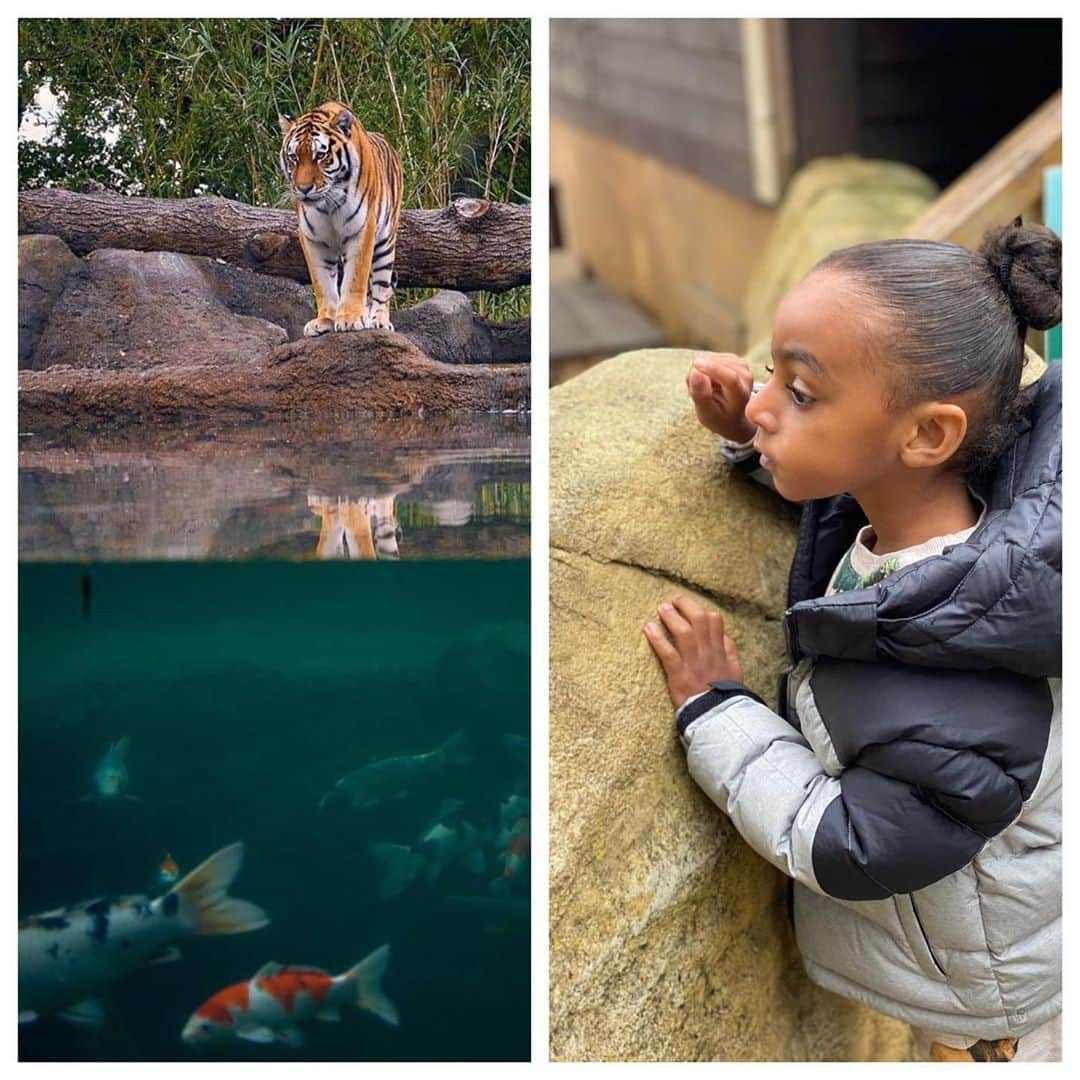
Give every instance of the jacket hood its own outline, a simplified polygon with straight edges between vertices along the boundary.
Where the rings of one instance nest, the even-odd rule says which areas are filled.
[[[852,497],[843,495],[806,504],[789,585],[789,610],[784,621],[792,658],[825,656],[866,661],[893,659],[906,664],[969,669],[1001,668],[1032,676],[1053,677],[1061,674],[1061,364],[1054,364],[1029,390],[1030,408],[996,467],[986,496],[987,506],[983,521],[967,541],[900,570],[870,588],[822,597],[829,576],[866,519]]]

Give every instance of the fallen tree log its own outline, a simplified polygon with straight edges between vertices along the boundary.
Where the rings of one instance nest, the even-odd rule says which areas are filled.
[[[58,188],[19,192],[19,234],[42,233],[61,237],[78,256],[99,248],[122,248],[209,256],[262,273],[309,281],[297,235],[296,218],[293,211],[256,207],[217,197],[174,199],[127,196],[106,192],[78,193]],[[476,199],[459,199],[447,208],[403,210],[395,266],[399,286],[499,292],[530,282],[531,207]]]

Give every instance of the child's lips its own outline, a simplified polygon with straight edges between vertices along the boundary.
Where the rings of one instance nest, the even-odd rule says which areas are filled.
[[[774,465],[774,461],[769,455],[765,453],[759,445],[756,442],[753,447],[759,453],[759,465],[767,470],[771,470]]]

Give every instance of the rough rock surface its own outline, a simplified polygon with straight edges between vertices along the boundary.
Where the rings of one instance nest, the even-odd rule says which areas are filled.
[[[305,323],[315,314],[311,288],[287,278],[269,276],[202,256],[103,248],[78,260],[58,237],[33,235],[20,238],[20,366],[41,370],[57,364],[115,370],[234,360],[239,363],[284,341],[301,339]],[[412,308],[393,312],[396,329],[436,361],[459,364],[529,362],[529,319],[494,324],[475,316],[467,295],[447,290]]]
[[[392,313],[395,330],[407,337],[425,353],[445,363],[474,364],[478,363],[523,362],[529,359],[529,319],[522,319],[503,324],[492,323],[475,316],[468,298],[464,293],[446,290],[410,308]]]
[[[55,237],[44,235],[31,235],[19,237],[19,329],[18,358],[19,368],[30,366],[30,360],[42,332],[47,324],[51,310],[70,273],[81,265],[79,261],[62,241]]]
[[[688,777],[661,674],[641,629],[660,601],[683,590],[721,609],[740,648],[748,684],[769,701],[784,657],[780,623],[797,519],[794,509],[722,463],[713,438],[695,420],[683,388],[690,352],[649,350],[617,356],[552,391],[551,441],[550,818],[551,1054],[557,1060],[904,1060],[910,1052],[909,1028],[814,987],[803,974],[787,915],[785,879],[752,851]]]
[[[265,319],[231,312],[215,293],[211,279],[198,258],[166,252],[140,252],[105,249],[91,253],[69,277],[62,294],[56,301],[28,365],[38,371],[60,364],[84,368],[115,370],[141,370],[158,367],[231,361],[239,363],[288,340],[285,329]]]

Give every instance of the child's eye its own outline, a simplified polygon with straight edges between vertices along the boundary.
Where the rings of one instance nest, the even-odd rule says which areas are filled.
[[[764,370],[770,375],[774,373],[774,369],[772,365],[766,364]]]
[[[808,395],[798,390],[793,384],[789,384],[787,387],[792,397],[794,404],[798,407],[805,407],[813,403],[814,399]]]

